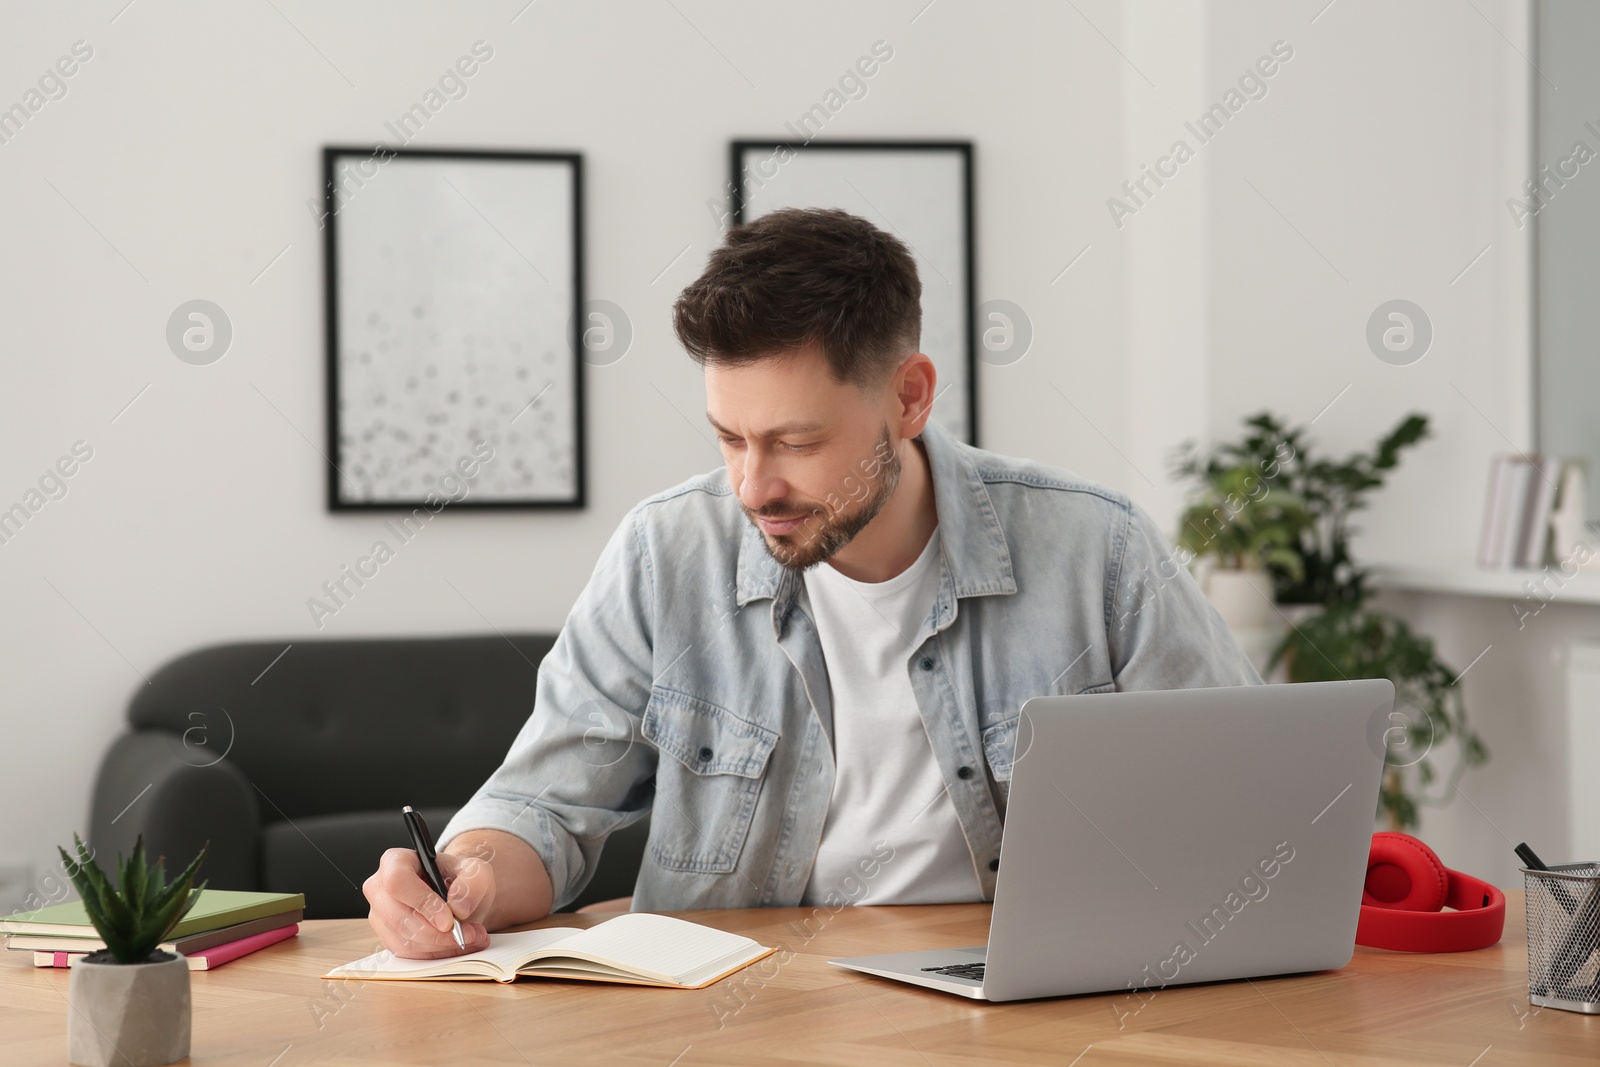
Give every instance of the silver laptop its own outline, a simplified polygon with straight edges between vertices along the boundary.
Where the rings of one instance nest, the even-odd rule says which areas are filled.
[[[1163,986],[1340,968],[1351,960],[1394,694],[1387,680],[1336,682],[1048,697],[1030,699],[1021,710],[988,944],[832,960],[838,966],[991,1002],[1115,990],[1147,998]]]

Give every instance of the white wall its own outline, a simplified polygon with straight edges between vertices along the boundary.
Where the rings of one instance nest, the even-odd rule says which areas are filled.
[[[1295,48],[1265,100],[1249,105],[1211,147],[1211,424],[1214,434],[1234,434],[1242,416],[1268,407],[1302,424],[1316,418],[1316,440],[1334,455],[1367,447],[1411,410],[1430,415],[1434,439],[1407,455],[1376,509],[1361,518],[1363,551],[1371,558],[1472,562],[1489,455],[1528,445],[1528,246],[1503,205],[1525,176],[1529,79],[1526,6],[1515,1],[1480,5],[1494,27],[1468,7],[1445,0],[1398,5],[1359,1],[1336,4],[1309,24],[1319,5],[1213,4],[1207,44],[1210,79],[1218,92],[1276,38]],[[1398,297],[1418,303],[1432,320],[1435,338],[1426,356],[1410,366],[1392,366],[1373,356],[1364,339],[1367,318],[1379,304]]]
[[[217,640],[557,628],[618,517],[637,499],[720,461],[698,429],[704,404],[698,371],[672,340],[667,309],[721,235],[707,200],[722,195],[729,137],[780,135],[881,38],[895,55],[824,130],[828,137],[967,137],[977,142],[978,299],[1008,298],[1030,313],[1037,339],[1019,364],[981,368],[983,443],[1123,484],[1122,461],[1105,441],[1124,439],[1123,249],[1106,241],[1052,286],[1062,268],[1103,225],[1101,198],[1120,180],[1122,59],[1084,18],[1116,37],[1121,14],[1111,3],[997,5],[812,3],[781,8],[699,0],[594,5],[501,3],[324,5],[285,0],[272,5],[7,5],[0,47],[0,100],[8,105],[79,39],[94,55],[0,152],[0,195],[7,206],[0,252],[0,502],[10,505],[77,439],[95,455],[0,553],[0,728],[11,743],[0,785],[0,862],[33,862],[37,875],[86,820],[92,775],[143,675],[185,650]],[[322,447],[323,352],[321,237],[304,201],[318,194],[321,144],[372,142],[480,38],[495,54],[412,143],[423,146],[577,149],[586,153],[588,294],[625,307],[637,334],[622,362],[588,371],[590,508],[578,514],[444,514],[318,633],[304,601],[372,542],[382,518],[326,514]],[[231,351],[211,367],[184,365],[166,349],[163,326],[177,304],[199,296],[222,305],[236,330]],[[1087,425],[1047,384],[1053,380],[1095,419]]]
[[[1177,168],[1178,173],[1158,186],[1145,176],[1182,134],[1181,118],[1202,111],[1207,85],[1204,42],[1207,16],[1204,4],[1140,3],[1125,6],[1123,84],[1127,105],[1119,180],[1106,191],[1095,235],[1097,248],[1121,246],[1124,252],[1126,342],[1123,354],[1127,431],[1120,445],[1128,460],[1118,484],[1153,515],[1174,526],[1187,489],[1167,477],[1175,445],[1186,440],[1205,441],[1209,432],[1207,404],[1210,370],[1207,349],[1209,277],[1207,257],[1209,163],[1204,154]],[[1122,183],[1143,180],[1151,195],[1133,217],[1111,209],[1108,202],[1130,203]]]

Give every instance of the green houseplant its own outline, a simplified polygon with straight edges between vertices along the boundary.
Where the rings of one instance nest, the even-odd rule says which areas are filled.
[[[1404,621],[1371,605],[1366,573],[1351,556],[1352,518],[1398,464],[1402,453],[1428,437],[1428,418],[1418,414],[1407,415],[1371,449],[1335,460],[1313,455],[1307,427],[1296,427],[1265,411],[1245,419],[1242,438],[1216,446],[1204,460],[1190,447],[1176,473],[1213,481],[1216,470],[1249,470],[1271,486],[1262,499],[1279,496],[1295,504],[1300,513],[1278,515],[1281,527],[1260,557],[1271,576],[1275,602],[1281,607],[1301,606],[1267,661],[1268,672],[1281,665],[1290,682],[1386,677],[1397,688],[1394,712],[1370,731],[1374,746],[1383,751],[1386,763],[1377,810],[1393,829],[1415,829],[1422,805],[1446,802],[1461,773],[1488,760],[1488,750],[1469,723],[1454,669],[1440,659],[1430,638],[1414,632]],[[1458,750],[1453,768],[1442,777],[1432,759],[1441,744],[1452,741]],[[1447,784],[1436,796],[1427,791],[1441,779]],[[1195,510],[1192,505],[1183,516],[1186,528]],[[1177,544],[1187,547],[1183,530]]]
[[[1275,570],[1297,573],[1302,564],[1297,551],[1300,535],[1310,520],[1302,501],[1275,481],[1280,465],[1224,445],[1204,455],[1188,442],[1175,455],[1171,468],[1175,477],[1193,482],[1174,543],[1178,558],[1188,564],[1209,560],[1211,566],[1200,575],[1207,595],[1253,661],[1260,667],[1275,647],[1280,619],[1273,602]]]
[[[188,967],[183,957],[157,947],[191,908],[204,884],[192,885],[206,848],[169,884],[163,857],[148,865],[141,835],[126,863],[118,856],[119,885],[114,887],[75,833],[76,859],[60,849],[64,869],[79,892],[88,918],[107,947],[75,961],[69,978],[69,1061],[84,1067],[108,1067],[113,1064],[146,1067],[172,1063],[189,1056],[191,1012]]]
[[[1231,457],[1214,453],[1203,459],[1192,445],[1187,445],[1172,468],[1176,476],[1196,479],[1197,486],[1182,516],[1175,544],[1191,558],[1213,557],[1224,570],[1271,568],[1298,575],[1304,566],[1296,547],[1310,520],[1302,501],[1290,491],[1274,489],[1264,470],[1257,464],[1236,461]]]
[[[1264,480],[1302,505],[1306,521],[1295,526],[1293,551],[1298,563],[1290,565],[1281,554],[1268,559],[1278,603],[1321,605],[1365,600],[1364,572],[1356,566],[1350,553],[1351,515],[1367,507],[1370,494],[1383,486],[1388,473],[1397,466],[1403,452],[1428,437],[1428,418],[1417,413],[1406,416],[1368,452],[1356,452],[1336,461],[1312,455],[1306,427],[1295,427],[1266,411],[1244,419],[1245,433],[1240,440],[1215,447],[1208,466],[1230,465],[1260,471]],[[1193,468],[1179,468],[1178,474],[1195,474]]]

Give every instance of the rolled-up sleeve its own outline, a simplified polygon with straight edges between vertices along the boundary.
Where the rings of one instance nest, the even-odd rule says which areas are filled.
[[[467,830],[494,829],[515,835],[531,846],[544,862],[554,887],[554,909],[568,905],[590,880],[604,841],[614,831],[645,816],[653,796],[656,751],[641,735],[641,722],[652,688],[654,595],[648,555],[644,552],[641,509],[634,508],[611,536],[552,648],[539,667],[534,708],[501,765],[449,822],[440,836],[440,847]]]
[[[1261,678],[1214,607],[1209,603],[1184,565],[1174,555],[1154,522],[1137,505],[1128,505],[1119,563],[1110,572],[1107,627],[1115,687],[1119,690],[1150,690],[1261,684]]]

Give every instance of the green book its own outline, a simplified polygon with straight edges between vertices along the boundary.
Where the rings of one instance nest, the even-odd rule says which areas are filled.
[[[304,909],[304,895],[203,889],[191,909],[166,937],[170,940],[264,917]],[[0,918],[0,933],[97,937],[81,901],[72,901]]]

